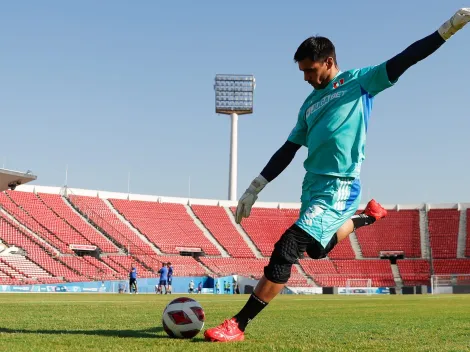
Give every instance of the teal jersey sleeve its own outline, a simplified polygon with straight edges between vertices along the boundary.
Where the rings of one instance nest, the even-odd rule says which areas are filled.
[[[389,79],[386,68],[386,62],[376,66],[372,66],[360,69],[357,73],[357,79],[361,87],[368,93],[372,96],[374,96],[386,89],[392,86],[396,82],[391,82]]]
[[[307,131],[308,127],[305,118],[304,110],[303,107],[299,113],[297,123],[291,132],[288,138],[288,141],[293,142],[293,143],[307,147]]]

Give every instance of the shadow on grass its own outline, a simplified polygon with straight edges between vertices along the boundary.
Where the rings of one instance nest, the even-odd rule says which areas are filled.
[[[36,334],[43,335],[41,334],[50,335],[77,335],[100,336],[112,337],[127,338],[170,338],[166,335],[157,335],[155,334],[164,331],[162,327],[155,327],[150,329],[142,330],[34,330],[16,329],[0,328],[0,333],[17,334]]]

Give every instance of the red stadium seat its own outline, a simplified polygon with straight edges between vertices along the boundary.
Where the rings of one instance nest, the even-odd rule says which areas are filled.
[[[403,210],[399,211],[389,210],[386,217],[378,221],[371,226],[367,226],[360,228],[355,232],[362,251],[364,258],[378,258],[381,251],[404,251],[406,258],[417,258],[421,257],[420,233],[419,214],[419,210]]]
[[[210,232],[232,257],[243,258],[255,258],[253,251],[248,246],[230,220],[224,208],[217,206],[193,205],[191,207],[196,215],[203,223]]]

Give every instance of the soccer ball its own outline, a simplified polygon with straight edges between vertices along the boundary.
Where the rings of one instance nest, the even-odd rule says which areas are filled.
[[[201,305],[196,301],[187,297],[181,297],[173,300],[165,307],[162,318],[162,322],[164,330],[170,337],[177,338],[192,338],[198,334],[203,328],[205,319],[205,314]]]

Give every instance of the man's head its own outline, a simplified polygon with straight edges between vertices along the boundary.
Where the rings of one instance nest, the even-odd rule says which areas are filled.
[[[335,48],[332,42],[328,38],[317,36],[319,37],[310,37],[303,42],[298,48],[294,56],[294,60],[298,63],[300,70],[304,72],[304,79],[316,89],[323,89],[334,78],[338,71]]]
[[[163,261],[162,264],[162,268],[166,266],[166,265]]]
[[[168,262],[167,265],[169,267],[171,267],[171,262]]]

